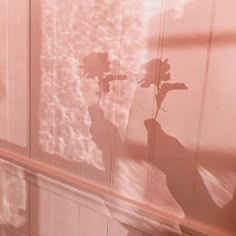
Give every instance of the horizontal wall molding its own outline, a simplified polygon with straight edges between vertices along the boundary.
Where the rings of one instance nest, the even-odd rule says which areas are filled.
[[[15,176],[32,184],[48,190],[79,204],[129,225],[138,229],[146,233],[152,233],[156,230],[167,232],[172,232],[178,235],[187,235],[202,236],[206,235],[219,236],[233,236],[232,234],[219,231],[201,223],[190,219],[181,219],[161,211],[148,205],[125,197],[108,189],[83,180],[69,174],[56,169],[26,158],[26,157],[0,149],[0,170],[9,174]]]

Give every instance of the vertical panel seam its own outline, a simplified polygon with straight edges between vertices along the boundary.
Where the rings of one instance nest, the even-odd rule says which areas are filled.
[[[204,117],[206,101],[207,92],[208,88],[208,83],[209,77],[208,79],[210,65],[211,53],[212,46],[213,42],[213,37],[215,20],[216,8],[216,0],[212,0],[212,4],[210,20],[209,31],[209,35],[207,47],[206,58],[206,64],[204,74],[203,90],[202,91],[200,110],[200,115],[198,125],[197,141],[196,144],[195,158],[194,163],[195,161],[195,167],[196,169],[199,161],[200,150],[201,138],[203,129]],[[195,193],[197,188],[197,172],[196,172],[193,177],[194,178],[193,187],[192,200],[194,200]]]
[[[28,61],[29,65],[28,74],[28,97],[29,95],[28,100],[28,159],[31,159],[31,152],[32,154],[31,145],[31,136],[32,138],[31,131],[32,124],[31,117],[31,109],[32,105],[31,101],[32,95],[31,91],[32,93],[31,87],[32,89],[31,79],[32,71],[31,73],[32,63],[31,51],[32,45],[32,37],[31,33],[32,33],[31,29],[32,25],[31,18],[32,20],[31,13],[32,15],[31,6],[31,0],[28,0],[28,21],[29,29],[28,38],[29,42],[28,53],[29,58]]]
[[[209,77],[208,79],[209,71],[212,45],[213,37],[214,26],[216,7],[216,0],[213,0],[212,7],[211,17],[210,24],[210,28],[209,32],[210,36],[209,37],[207,51],[206,60],[206,64],[204,73],[204,77],[203,88],[201,105],[200,112],[200,116],[199,121],[197,138],[196,155],[196,165],[198,162],[199,157],[200,145],[201,137],[203,129],[204,116],[206,100],[207,93],[208,87],[208,83]]]
[[[57,35],[57,0],[54,0],[54,7],[55,5],[54,12],[54,35],[53,52],[53,89],[52,93],[53,95],[53,115],[53,120],[52,125],[53,123],[53,130],[52,128],[53,136],[52,134],[53,139],[52,146],[53,154],[55,154],[55,148],[56,138],[55,134],[56,124],[56,102],[55,98],[56,92],[56,57],[56,53]],[[55,159],[54,155],[52,158],[52,165],[54,168],[54,161],[55,163],[54,157]]]
[[[108,234],[105,236],[110,236],[111,232],[110,234],[111,230],[111,218],[107,218],[107,230],[106,234]]]
[[[85,5],[85,0],[82,0],[82,38],[83,50],[81,50],[82,52],[82,62],[80,62],[80,73],[81,79],[80,77],[81,85],[81,91],[83,95],[84,93],[84,72],[81,73],[81,65],[84,66],[83,64],[83,60],[85,56],[86,49],[85,45],[86,39],[86,20]],[[83,131],[83,116],[80,116],[80,122],[79,126],[80,134],[81,135]],[[79,176],[82,176],[82,161],[80,156],[79,159],[80,160],[79,167]],[[80,107],[80,111],[82,111],[82,101],[81,100],[79,105]]]
[[[159,40],[157,48],[157,60],[159,57],[160,61],[158,65],[157,63],[156,74],[156,79],[159,80],[160,74],[160,68],[163,50],[164,40],[165,29],[166,19],[166,11],[165,13],[166,1],[168,0],[162,0],[161,11],[162,15],[161,16],[160,26],[159,35]],[[146,197],[146,201],[149,202],[149,195],[151,183],[152,169],[153,169],[152,166],[154,157],[155,147],[154,139],[155,135],[155,129],[154,124],[152,124],[151,133],[151,142],[150,153],[147,154],[149,155],[148,172],[147,188]],[[153,102],[153,106],[152,117],[155,117],[155,102],[156,94],[156,90],[154,87]]]
[[[27,185],[28,187],[28,225],[29,223],[28,228],[29,232],[28,230],[28,235],[30,236],[31,230],[31,197],[30,199],[31,193],[31,183],[29,182],[25,182],[29,184]]]
[[[55,236],[51,233],[53,233],[53,217],[54,213],[53,215],[54,211],[54,201],[55,197],[53,193],[50,193],[51,205],[51,207],[50,212],[51,210],[50,215],[51,213],[50,222],[50,236]]]
[[[6,99],[7,105],[6,109],[7,123],[7,140],[9,143],[10,139],[10,115],[9,98],[9,21],[9,7],[8,0],[6,0],[6,13],[5,17],[6,23],[5,21],[6,37]]]
[[[117,80],[116,85],[116,90],[115,109],[115,116],[114,118],[116,130],[115,128],[114,133],[114,137],[113,142],[111,155],[110,172],[110,180],[109,187],[112,188],[113,184],[113,174],[115,158],[116,141],[117,129],[116,125],[117,121],[117,114],[118,102],[119,84],[119,80]],[[121,47],[121,36],[122,26],[123,0],[120,0],[120,10],[119,15],[120,13],[120,18],[118,34],[118,44],[117,48],[118,54],[117,52],[118,60],[117,72],[117,77],[119,76],[120,70],[120,65],[121,51],[120,53]]]
[[[78,216],[77,223],[77,229],[76,227],[77,230],[76,235],[79,236],[80,220],[80,209],[78,205],[77,206],[77,218]]]

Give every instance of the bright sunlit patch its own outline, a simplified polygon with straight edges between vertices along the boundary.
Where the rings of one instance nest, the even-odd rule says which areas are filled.
[[[97,103],[104,113],[104,119],[113,123],[117,128],[123,141],[128,126],[129,116],[137,83],[138,76],[141,65],[148,62],[156,56],[156,49],[147,49],[147,40],[150,35],[150,23],[152,19],[173,8],[178,10],[182,15],[184,5],[191,0],[167,1],[166,5],[162,0],[138,0],[134,3],[130,0],[119,1],[115,0],[107,1],[98,1],[92,0],[88,1],[68,0],[64,1],[54,0],[41,0],[41,49],[40,62],[41,82],[39,130],[39,143],[42,150],[47,153],[57,155],[69,161],[86,163],[104,171],[103,151],[99,147],[90,131],[92,123],[92,118],[88,112],[88,107]],[[120,81],[114,80],[103,87],[99,83],[107,76],[114,77],[118,74],[124,79]],[[84,60],[93,57],[97,60]],[[101,92],[102,87],[106,93]]]
[[[167,212],[180,218],[184,218],[185,214],[182,208],[175,199],[173,195],[171,193],[168,187],[167,178],[166,174],[157,168],[153,167],[151,181],[151,187],[150,185],[151,191],[151,202],[161,210],[165,212]]]
[[[169,0],[167,1],[166,10],[171,9],[173,9],[175,12],[175,19],[179,19],[183,18],[185,5],[189,3],[190,2],[195,1],[193,0]]]
[[[218,207],[222,208],[226,205],[232,200],[233,196],[236,186],[236,176],[233,172],[221,173],[217,172],[219,173],[214,174],[202,166],[198,166],[198,170],[207,189],[212,199]]]
[[[21,180],[14,176],[11,176],[3,172],[0,172],[0,228],[2,224],[3,225],[8,225],[15,228],[22,227],[25,223],[27,219],[26,220],[27,212],[27,186],[25,182]]]

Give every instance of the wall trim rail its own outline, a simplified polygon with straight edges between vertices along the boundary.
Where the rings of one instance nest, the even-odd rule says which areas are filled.
[[[181,219],[161,211],[148,205],[125,197],[108,189],[83,180],[54,168],[45,165],[8,151],[2,150],[0,148],[0,170],[24,180],[32,184],[51,191],[72,201],[115,219],[138,229],[144,232],[153,234],[157,229],[164,232],[171,232],[177,235],[185,235],[202,236],[206,235],[219,236],[233,236],[232,234],[214,229],[208,226],[190,219]]]

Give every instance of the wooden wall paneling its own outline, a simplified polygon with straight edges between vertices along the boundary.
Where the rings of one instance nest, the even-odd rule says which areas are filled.
[[[207,87],[205,91],[205,101],[203,109],[203,117],[201,125],[201,137],[199,150],[198,167],[199,177],[197,181],[197,185],[196,196],[198,196],[197,201],[195,205],[198,216],[203,222],[222,230],[227,230],[235,235],[236,229],[234,219],[236,215],[235,207],[236,171],[235,159],[236,151],[235,118],[236,120],[236,97],[235,93],[236,79],[235,81],[236,65],[235,55],[236,53],[235,34],[236,24],[234,20],[234,9],[236,5],[234,1],[227,1],[227,3],[216,0],[214,5],[215,17],[212,26],[213,35],[212,36],[211,50],[209,55],[207,77]]]
[[[228,5],[218,1],[216,1],[216,9],[213,33],[212,45],[209,59],[208,84],[206,93],[205,110],[202,130],[201,148],[211,151],[215,151],[225,152],[229,154],[235,154],[235,145],[236,143],[234,129],[234,122],[236,113],[235,108],[235,95],[234,91],[235,81],[234,76],[236,63],[234,59],[235,51],[235,30],[236,24],[233,20],[233,10],[235,3],[231,0]]]
[[[52,229],[51,234],[54,235],[63,236],[65,235],[78,236],[78,208],[77,204],[74,203],[62,197],[55,194],[54,194],[52,199],[53,203],[52,222]]]
[[[195,155],[197,143],[200,114],[206,64],[206,59],[208,46],[212,1],[192,1],[181,3],[168,0],[165,2],[164,31],[164,39],[161,51],[161,58],[163,62],[159,72],[161,82],[159,94],[158,98],[161,105],[157,118],[153,125],[155,130],[153,136],[149,135],[149,143],[153,144],[152,169],[150,179],[149,198],[149,202],[161,210],[181,218],[192,216],[194,218],[193,201],[195,176],[197,173],[195,162]],[[155,46],[156,38],[150,40],[150,47]]]
[[[46,236],[51,236],[52,228],[52,223],[53,201],[53,193],[36,185],[32,184],[30,184],[30,236],[35,236],[39,235]]]
[[[149,47],[148,42],[151,37],[161,36],[161,11],[164,1],[147,1],[149,2],[138,1],[134,7],[132,1],[124,0],[122,3],[122,13],[120,45],[120,64],[119,73],[125,75],[127,79],[123,81],[119,81],[117,101],[117,124],[116,140],[114,154],[113,189],[121,194],[139,201],[146,201],[150,159],[147,146],[147,131],[144,123],[146,119],[151,119],[154,115],[154,101],[155,87],[153,83],[148,84],[148,80],[155,81],[159,64],[158,62],[160,42],[158,41],[153,48]],[[151,70],[147,68],[152,63]]]
[[[113,160],[114,156],[113,154],[115,138],[115,130],[117,94],[117,78],[119,63],[119,49],[121,6],[121,1],[111,0],[113,1],[98,1],[84,2],[84,25],[85,29],[84,36],[84,49],[83,72],[84,74],[82,92],[85,101],[84,106],[85,110],[83,120],[82,129],[87,148],[83,155],[84,160],[81,170],[82,177],[86,179],[109,188],[111,184],[111,177]]]
[[[52,156],[54,152],[54,130],[55,122],[54,118],[55,114],[55,103],[54,105],[55,98],[54,94],[55,64],[55,47],[56,27],[55,29],[56,21],[55,14],[56,0],[51,1],[45,0],[37,0],[35,1],[31,1],[30,17],[31,21],[30,28],[31,36],[30,34],[31,45],[30,49],[31,57],[31,82],[30,93],[31,97],[30,106],[30,134],[31,158],[48,165],[52,165]]]
[[[29,42],[29,0],[24,0],[20,2],[16,2],[11,0],[8,0],[7,19],[7,37],[8,41],[6,46],[8,54],[7,55],[7,62],[8,78],[7,76],[8,84],[8,102],[9,132],[9,141],[12,145],[10,150],[13,151],[20,152],[26,156],[28,152],[28,124],[29,118],[28,119],[29,90]],[[23,149],[18,148],[14,148],[13,145],[21,147]]]
[[[80,89],[82,85],[81,72],[83,50],[84,32],[84,1],[68,0],[66,1],[55,1],[55,12],[54,17],[55,21],[54,25],[55,31],[55,42],[54,55],[55,59],[54,64],[54,76],[53,80],[54,86],[54,100],[53,102],[55,109],[53,116],[54,127],[54,131],[52,135],[52,139],[54,144],[54,150],[51,152],[53,160],[53,166],[77,176],[80,176],[80,164],[83,159],[83,149],[85,149],[83,141],[81,125],[83,121],[84,112],[82,109],[83,98]]]
[[[0,188],[1,198],[0,203],[1,205],[0,210],[1,214],[0,231],[1,235],[15,235],[19,233],[23,235],[29,235],[29,209],[28,205],[29,201],[29,190],[28,183],[22,180],[17,176],[10,175],[3,171],[1,171],[0,174],[1,187]]]
[[[80,111],[80,101],[77,96],[77,81],[79,77],[81,46],[80,41],[79,34],[82,39],[82,32],[81,28],[83,23],[82,18],[82,1],[76,1],[70,0],[61,2],[61,1],[38,0],[31,3],[31,76],[32,78],[31,85],[31,154],[33,159],[55,167],[76,175],[80,175],[80,161],[81,155],[80,142],[80,131],[79,126],[80,122],[78,114]]]
[[[27,156],[28,144],[28,104],[31,103],[31,153],[33,159],[47,164],[107,187],[112,183],[113,190],[125,196],[140,201],[148,200],[151,205],[179,217],[189,217],[232,232],[236,231],[232,216],[234,216],[236,167],[234,163],[235,149],[234,121],[236,117],[234,93],[235,83],[235,28],[233,0],[228,4],[215,0],[186,1],[185,5],[169,0],[156,2],[148,1],[144,3],[140,0],[134,8],[132,1],[82,1],[68,0],[63,2],[44,0],[32,2],[31,42],[32,70],[31,92],[32,102],[28,101],[29,77],[28,38],[29,2],[25,0],[19,3],[9,1],[0,1],[0,30],[2,37],[0,45],[0,134],[2,148],[10,147],[13,151]],[[30,189],[30,206],[32,213],[30,234],[41,232],[45,235],[64,235],[68,232],[72,235],[92,235],[98,231],[103,235],[116,233],[125,234],[124,226],[113,220],[108,224],[107,217],[83,207],[79,207],[74,203],[32,185]],[[22,230],[28,235],[28,183],[4,174],[1,180],[5,182],[8,205],[7,216],[11,226],[8,230]],[[102,95],[97,105],[98,77],[112,79],[108,93]],[[163,81],[159,84],[159,101],[155,101],[156,88],[151,80],[153,77]],[[209,47],[210,31],[214,27],[211,47]],[[161,108],[155,118],[157,102],[161,103]],[[128,228],[129,235],[142,233]],[[87,219],[92,219],[94,227],[88,227]],[[210,22],[213,17],[216,3],[215,21]],[[13,194],[13,188],[18,191],[19,195]],[[47,200],[51,208],[45,209]],[[45,216],[52,217],[46,223]],[[196,148],[200,157],[196,159]],[[108,88],[105,82],[103,89]],[[200,138],[200,147],[197,146]]]
[[[1,171],[0,174],[0,180],[1,184],[0,191],[0,206],[1,224],[1,228],[2,232],[4,229],[2,229],[4,226],[5,222],[8,222],[8,217],[9,213],[7,202],[8,204],[8,196],[6,196],[7,183],[9,182],[9,175]]]
[[[1,195],[0,204],[0,210],[2,214],[3,204],[6,206],[5,218],[5,222],[8,221],[11,226],[6,228],[23,232],[27,225],[19,223],[26,222],[24,220],[28,211],[22,201],[25,195],[22,195],[22,183],[14,181],[17,176],[18,180],[25,179],[30,183],[29,203],[26,205],[30,205],[30,217],[29,215],[31,230],[31,234],[35,234],[50,235],[52,222],[53,217],[55,226],[62,221],[66,224],[62,226],[67,231],[66,227],[72,226],[74,233],[76,230],[76,224],[80,229],[80,218],[84,228],[78,231],[82,232],[92,231],[86,223],[90,219],[95,225],[96,230],[96,224],[102,227],[97,231],[106,232],[111,232],[113,227],[110,222],[118,220],[133,227],[139,229],[133,231],[129,226],[125,226],[125,229],[128,229],[130,233],[142,231],[146,232],[150,235],[160,236],[181,235],[182,230],[185,234],[218,235],[234,235],[234,232],[229,233],[230,228],[220,228],[213,227],[189,218],[182,221],[171,215],[167,215],[160,211],[150,211],[151,209],[147,208],[140,211],[132,210],[137,208],[119,200],[117,196],[111,195],[107,200],[106,206],[114,208],[112,214],[105,210],[105,202],[99,201],[95,197],[90,191],[86,191],[83,187],[79,185],[75,188],[69,185],[62,185],[58,182],[43,175],[34,175],[35,171],[30,171],[26,169],[17,167],[15,164],[2,160],[1,170],[5,175],[1,177],[1,187],[5,186],[4,191],[0,191]],[[59,197],[55,206],[60,208],[56,211],[56,216],[52,215],[54,205],[53,200],[54,197]],[[82,216],[75,218],[76,213],[73,208],[77,211],[77,207],[83,207]],[[114,230],[116,233],[116,229],[122,233],[125,233],[123,226],[115,223]],[[11,202],[12,209],[15,214],[11,214],[11,219],[8,218],[8,203]],[[13,200],[9,201],[9,193],[15,192],[11,196],[17,200],[18,208]],[[62,215],[57,214],[58,211],[63,212],[70,219],[63,219]],[[16,222],[23,227],[17,228],[12,227]],[[69,205],[68,211],[63,209],[65,205]],[[7,230],[3,226],[0,230]],[[8,179],[12,179],[10,185]],[[182,226],[178,230],[178,225]],[[8,178],[9,175],[14,178]],[[6,199],[5,203],[2,199]],[[117,200],[117,205],[114,201]],[[228,206],[233,209],[231,205]],[[62,207],[57,205],[63,205]]]
[[[108,228],[108,218],[105,216],[90,209],[80,206],[79,209],[79,231],[78,235],[85,236],[89,236],[98,235],[107,236]]]
[[[8,95],[7,90],[8,86],[7,81],[7,33],[7,2],[5,1],[1,1],[0,4],[0,33],[1,37],[0,46],[0,131],[1,147],[5,146],[6,142],[8,138],[8,132],[7,109]]]
[[[109,228],[109,232],[108,236],[117,236],[115,235],[124,236],[143,236],[143,233],[135,229],[130,227],[127,225],[122,224],[119,222],[115,220],[111,219],[110,222]]]

